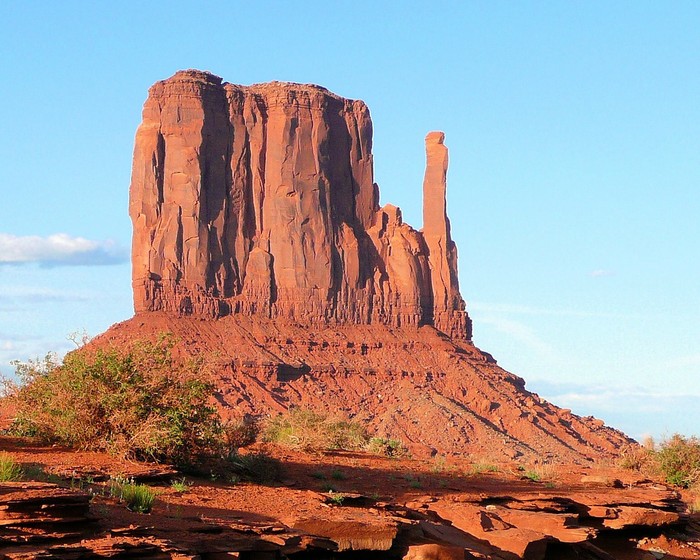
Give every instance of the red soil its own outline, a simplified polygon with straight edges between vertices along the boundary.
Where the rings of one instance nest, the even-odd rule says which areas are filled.
[[[602,463],[595,466],[553,465],[542,471],[542,481],[533,483],[514,462],[491,463],[492,471],[470,457],[435,458],[431,460],[393,459],[361,453],[306,454],[273,447],[266,450],[283,463],[281,481],[268,486],[219,479],[187,477],[188,489],[179,493],[168,482],[179,477],[169,469],[120,460],[107,454],[78,452],[1,437],[0,450],[9,451],[18,462],[40,466],[46,474],[63,476],[60,486],[0,483],[0,543],[6,558],[88,558],[116,558],[222,558],[234,553],[262,559],[274,551],[285,555],[339,557],[352,550],[374,551],[385,558],[453,558],[456,550],[460,558],[602,558],[634,559],[651,558],[648,551],[663,550],[668,558],[700,558],[696,523],[685,512],[678,494],[635,473]],[[145,476],[159,493],[152,514],[132,513],[105,492],[104,477],[117,475],[138,480]],[[67,493],[74,496],[94,494],[83,522],[61,517],[53,504]],[[35,497],[35,513],[27,503],[18,508],[22,495]],[[530,463],[525,469],[542,468]]]

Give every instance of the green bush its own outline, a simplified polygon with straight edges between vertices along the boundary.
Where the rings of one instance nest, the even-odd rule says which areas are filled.
[[[141,484],[137,484],[132,480],[124,480],[119,478],[112,481],[110,485],[110,494],[121,501],[125,502],[128,509],[137,513],[150,513],[156,497],[156,492],[148,486]]]
[[[182,479],[176,480],[171,480],[171,488],[176,492],[183,493],[188,491],[191,485],[192,484],[187,482],[185,477],[180,478]]]
[[[338,469],[334,469],[330,474],[331,478],[334,480],[344,480],[348,477],[342,471]]]
[[[659,449],[655,453],[655,457],[661,472],[669,484],[687,488],[700,481],[700,439],[693,437],[686,438],[676,433],[669,439],[661,443]]]
[[[540,473],[537,472],[533,470],[527,470],[523,475],[523,477],[530,480],[534,482],[540,482],[542,478],[540,474]]]
[[[330,496],[329,495],[329,500],[332,505],[341,506],[345,500],[345,495],[341,493],[337,493],[329,492]]]
[[[485,473],[498,472],[498,466],[494,464],[484,461],[478,461],[473,463],[471,468],[468,472],[468,474],[473,475],[481,474]]]
[[[366,450],[372,453],[384,455],[395,458],[407,456],[408,454],[408,449],[406,448],[401,440],[389,438],[373,437],[368,442],[366,446]]]
[[[200,361],[176,362],[171,355],[173,338],[164,334],[155,342],[136,341],[128,350],[100,349],[91,353],[85,348],[69,353],[60,365],[49,355],[44,361],[15,364],[20,382],[13,392],[17,413],[12,430],[19,435],[29,435],[77,448],[112,451],[134,459],[164,461],[179,464],[188,463],[200,455],[213,452],[220,445],[222,427],[216,410],[209,402],[214,386],[204,378]]]
[[[333,417],[307,409],[294,408],[285,413],[270,419],[263,432],[263,440],[293,448],[308,451],[318,451],[338,449],[347,450],[362,449],[369,439],[365,429],[360,423]]]
[[[258,423],[251,420],[244,419],[237,421],[230,421],[223,425],[222,429],[224,442],[228,451],[226,452],[235,454],[241,448],[249,446],[256,442],[260,431],[260,427]]]
[[[277,480],[280,476],[281,469],[279,461],[263,452],[256,453],[238,454],[233,455],[228,458],[228,464],[230,468],[235,474],[247,479],[263,484],[269,484]]]
[[[0,482],[8,482],[20,480],[23,474],[22,469],[20,466],[9,453],[1,452],[0,455]]]

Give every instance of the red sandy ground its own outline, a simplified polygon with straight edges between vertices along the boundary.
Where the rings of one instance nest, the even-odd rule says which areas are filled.
[[[550,466],[539,483],[526,479],[514,463],[488,464],[498,468],[498,472],[481,472],[487,459],[459,458],[424,460],[405,458],[394,459],[362,453],[343,452],[307,454],[274,447],[265,448],[284,465],[280,482],[269,486],[207,478],[187,478],[187,492],[177,492],[168,481],[181,477],[168,468],[122,460],[103,453],[73,451],[0,436],[0,450],[8,452],[23,465],[35,464],[47,473],[64,477],[63,485],[95,494],[89,509],[98,522],[94,530],[98,538],[137,540],[147,538],[175,544],[178,551],[191,551],[211,544],[222,526],[242,540],[261,538],[274,543],[277,534],[281,544],[292,529],[338,540],[337,528],[324,535],[323,523],[355,523],[362,527],[360,538],[380,539],[397,517],[435,519],[438,511],[452,511],[461,507],[479,507],[482,513],[518,514],[507,521],[518,526],[517,541],[534,528],[547,532],[552,505],[564,500],[586,503],[605,495],[617,503],[649,502],[674,496],[667,489],[644,480],[640,473],[616,468],[612,463],[592,466]],[[618,559],[654,558],[649,551],[664,551],[665,558],[700,558],[700,548],[686,517],[683,526],[661,530],[651,526],[657,521],[647,517],[650,526],[631,532],[613,532],[595,543]],[[105,493],[105,478],[118,475],[138,480],[165,477],[161,482],[151,482],[159,493],[152,514],[134,514]],[[551,548],[546,558],[574,558],[564,548],[559,555]],[[341,506],[334,505],[331,497],[340,493],[347,497]],[[478,543],[471,550],[478,557],[517,558],[513,555],[479,556]],[[506,500],[516,500],[519,509],[501,509]],[[24,558],[19,547],[8,558]],[[461,528],[467,521],[455,518],[452,524]],[[536,513],[542,517],[542,522],[527,520]],[[335,492],[327,493],[329,484]],[[348,534],[350,540],[359,536]]]

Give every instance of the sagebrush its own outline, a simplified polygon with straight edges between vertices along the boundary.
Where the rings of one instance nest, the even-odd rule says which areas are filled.
[[[255,452],[257,453],[239,454],[233,454],[229,456],[227,461],[229,469],[237,476],[262,484],[269,484],[274,482],[279,479],[281,472],[281,465],[279,461],[264,452]]]
[[[394,457],[404,456],[409,452],[399,439],[390,438],[370,437],[365,423],[304,408],[292,408],[268,420],[262,432],[262,440],[306,451],[349,450],[362,450]]]
[[[394,438],[371,437],[364,448],[371,453],[380,454],[396,458],[408,456],[408,450],[405,446],[402,441]]]
[[[659,467],[667,482],[685,488],[693,486],[700,482],[700,440],[696,437],[684,437],[678,433],[660,444],[660,448],[655,452]]]
[[[661,476],[667,483],[684,488],[689,488],[700,484],[700,439],[696,437],[686,437],[679,434],[675,434],[655,446],[651,440],[642,447],[636,446],[623,451],[620,461],[620,466],[640,471],[648,475]]]
[[[17,481],[22,478],[23,472],[21,466],[17,463],[12,455],[6,452],[0,452],[0,482],[6,482]]]
[[[199,361],[175,361],[171,353],[174,341],[171,336],[163,335],[154,342],[144,341],[135,342],[127,350],[107,349],[88,351],[84,348],[67,355],[60,365],[50,356],[43,360],[15,364],[19,383],[11,391],[17,412],[12,429],[16,434],[34,436],[76,448],[112,451],[130,458],[186,464],[202,454],[212,453],[221,443],[222,426],[216,410],[209,400],[214,389]]]
[[[326,414],[302,408],[294,408],[286,412],[270,419],[265,427],[262,435],[264,441],[271,442],[290,447],[307,451],[317,451],[337,449],[360,449],[365,446],[369,438],[364,425],[342,418],[332,417]]]

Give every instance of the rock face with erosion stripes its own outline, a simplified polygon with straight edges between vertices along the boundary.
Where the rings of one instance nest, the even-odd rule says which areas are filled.
[[[288,319],[313,324],[343,324],[432,325],[454,338],[471,339],[471,325],[458,289],[456,248],[451,239],[446,210],[447,151],[442,133],[433,132],[426,137],[427,163],[424,185],[424,230],[419,232],[403,222],[399,208],[389,205],[380,208],[378,188],[373,181],[372,124],[367,106],[361,101],[344,99],[319,86],[276,82],[245,87],[226,83],[210,73],[185,70],[151,87],[136,138],[130,195],[130,213],[133,223],[133,279],[135,312],[160,311],[214,318],[236,313]]]

